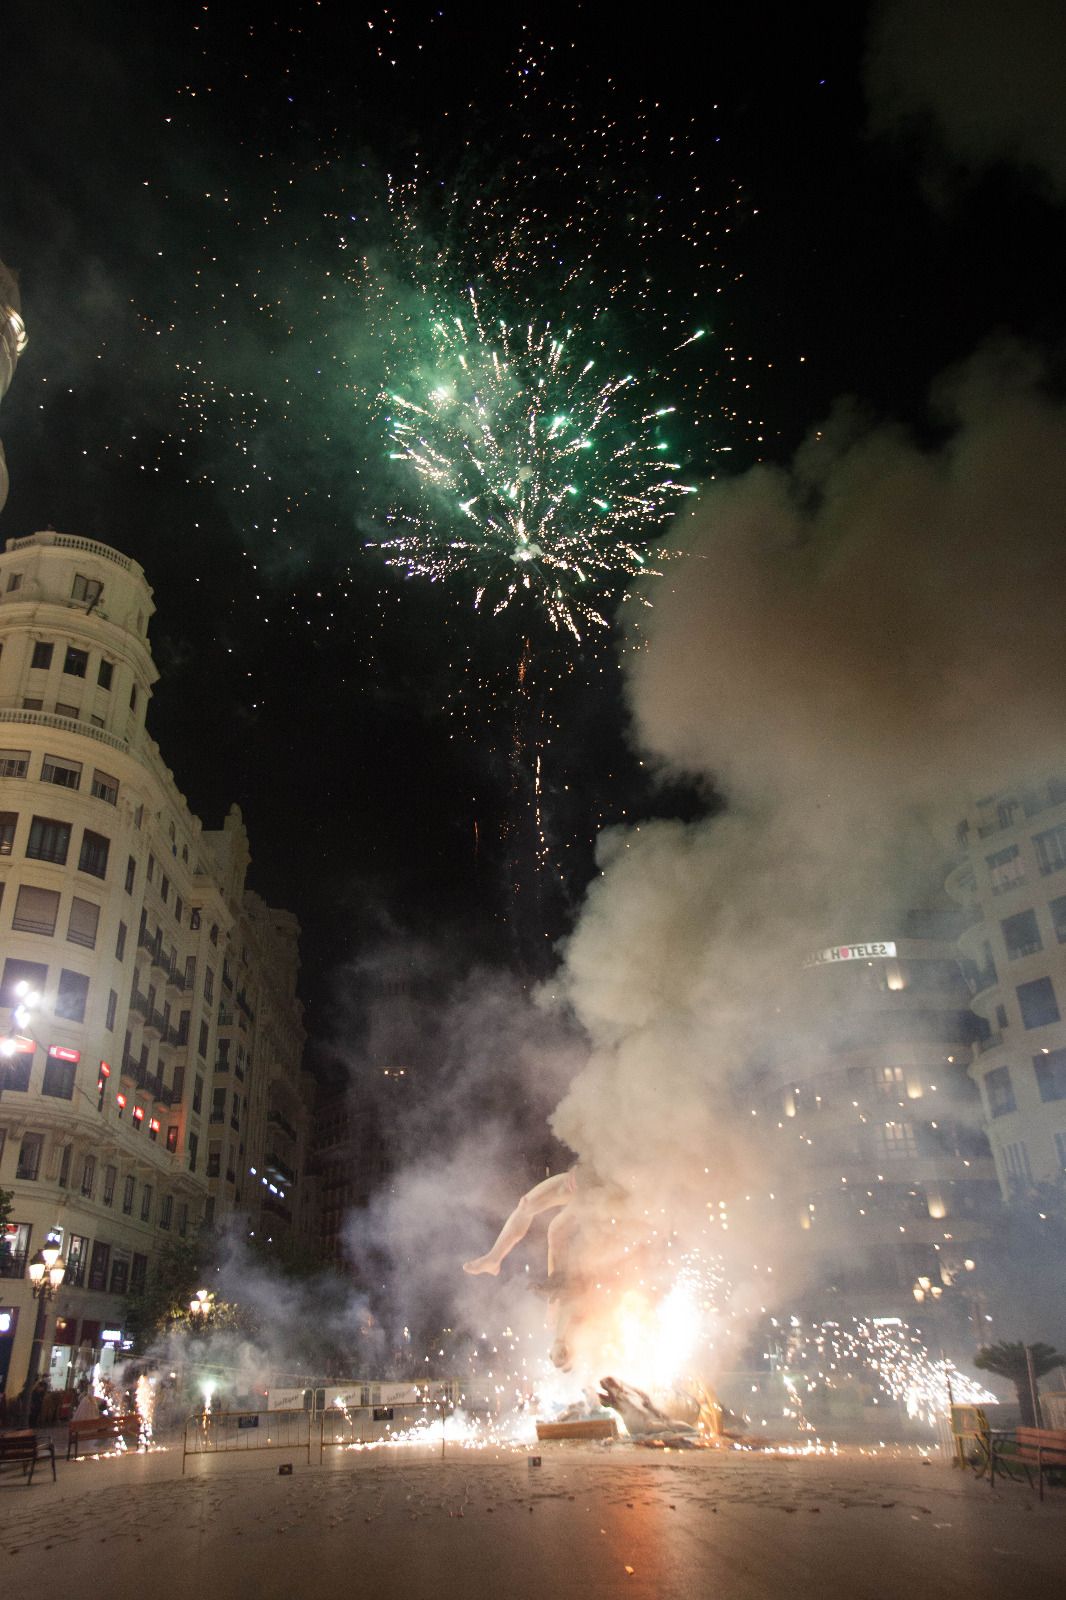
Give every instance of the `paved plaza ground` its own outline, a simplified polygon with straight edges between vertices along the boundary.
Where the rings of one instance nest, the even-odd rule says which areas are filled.
[[[269,1600],[356,1596],[361,1600],[600,1600],[604,1597],[753,1600],[845,1597],[849,1600],[971,1600],[1015,1594],[1034,1600],[1066,1595],[1066,1489],[1049,1490],[1044,1504],[1022,1483],[988,1484],[917,1453],[787,1459],[727,1452],[650,1452],[627,1444],[539,1446],[540,1467],[522,1451],[413,1448],[327,1452],[324,1462],[284,1453],[190,1459],[183,1478],[180,1443],[152,1454],[58,1464],[58,1484],[41,1468],[29,1489],[16,1474],[0,1477],[0,1593],[47,1597],[91,1591],[112,1600],[155,1600],[211,1594]],[[292,1476],[279,1476],[278,1465],[292,1459]]]

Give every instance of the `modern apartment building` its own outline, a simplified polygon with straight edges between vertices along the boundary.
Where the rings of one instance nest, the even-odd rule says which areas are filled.
[[[793,1230],[797,1281],[811,1286],[820,1305],[865,1314],[902,1314],[923,1293],[936,1300],[958,1287],[960,1302],[971,1298],[973,1274],[989,1206],[999,1205],[993,1167],[968,1069],[974,1026],[953,928],[941,917],[912,915],[897,926],[861,929],[865,939],[812,952],[804,971],[795,1029],[789,1047],[761,1071],[753,1107],[767,1125],[768,1148],[774,1152],[775,1224]]]
[[[998,1179],[1004,1196],[1042,1184],[1061,1182],[1066,1169],[1066,773],[1051,773],[976,802],[957,828],[960,858],[946,885],[972,918],[961,939],[974,1010],[981,1022],[971,1074],[980,1087]]]
[[[50,531],[7,541],[0,564],[0,1036],[8,1042],[0,1082],[0,1187],[15,1196],[0,1266],[0,1375],[16,1393],[26,1374],[35,1311],[24,1269],[51,1229],[60,1229],[68,1273],[51,1307],[46,1346],[53,1383],[61,1386],[122,1336],[126,1292],[139,1284],[162,1241],[236,1215],[248,1228],[301,1226],[299,1180],[308,1123],[300,1004],[296,997],[298,925],[245,889],[249,842],[237,807],[214,832],[193,815],[144,725],[156,673],[146,636],[154,601],[140,566],[107,545]]]

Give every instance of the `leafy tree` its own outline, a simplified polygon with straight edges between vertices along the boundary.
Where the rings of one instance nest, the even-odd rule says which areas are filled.
[[[190,1301],[209,1273],[214,1272],[216,1241],[211,1234],[205,1233],[195,1237],[171,1239],[165,1242],[149,1266],[143,1288],[131,1293],[127,1301],[126,1328],[138,1353],[143,1352],[152,1341],[176,1323],[188,1319]]]
[[[1029,1359],[1031,1359],[1033,1379],[1037,1380],[1057,1366],[1066,1363],[1066,1357],[1051,1346],[1040,1342],[1035,1343],[1027,1347],[1023,1342],[1002,1342],[979,1349],[973,1361],[977,1368],[1004,1377],[1014,1384],[1024,1426],[1036,1426],[1037,1422],[1029,1380]]]

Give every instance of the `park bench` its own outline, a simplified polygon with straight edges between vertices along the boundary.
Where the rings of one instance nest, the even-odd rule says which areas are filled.
[[[110,1449],[120,1440],[127,1444],[135,1446],[139,1443],[142,1421],[138,1413],[129,1413],[116,1416],[104,1416],[69,1422],[68,1428],[67,1460],[78,1459],[79,1450],[94,1444],[96,1449]]]
[[[0,1433],[0,1472],[9,1468],[18,1468],[26,1477],[28,1487],[32,1482],[34,1469],[38,1458],[50,1459],[54,1482],[56,1479],[55,1456],[54,1445],[50,1439],[41,1439],[32,1428]]]
[[[1044,1498],[1044,1475],[1048,1470],[1066,1470],[1066,1430],[1020,1426],[1015,1430],[1010,1440],[1004,1444],[994,1446],[992,1453],[990,1483],[994,1483],[997,1467],[1003,1465],[1004,1459],[1022,1466],[1031,1485],[1030,1466],[1037,1469],[1040,1500]]]

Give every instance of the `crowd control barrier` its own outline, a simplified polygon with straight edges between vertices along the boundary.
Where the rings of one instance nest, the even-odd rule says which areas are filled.
[[[184,1476],[187,1458],[232,1453],[253,1453],[266,1450],[282,1450],[305,1453],[309,1465],[312,1427],[310,1412],[302,1410],[241,1411],[220,1411],[196,1414],[186,1421],[183,1437],[182,1472]]]

